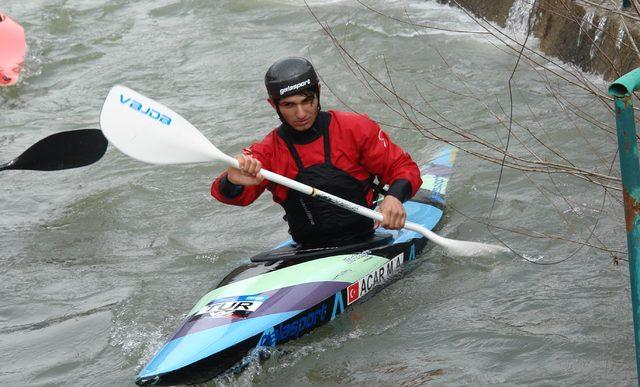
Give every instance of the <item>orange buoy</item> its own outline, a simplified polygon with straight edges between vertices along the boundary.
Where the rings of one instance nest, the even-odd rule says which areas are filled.
[[[14,21],[5,14],[0,13],[0,86],[8,86],[13,85],[17,82],[24,63],[26,48],[26,44],[25,35],[23,27]]]

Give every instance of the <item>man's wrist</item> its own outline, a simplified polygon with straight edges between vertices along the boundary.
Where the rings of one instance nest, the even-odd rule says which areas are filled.
[[[401,202],[405,202],[411,198],[412,190],[411,184],[408,180],[404,179],[399,179],[395,181],[391,185],[387,191],[386,195],[395,197],[397,199]]]
[[[244,186],[232,182],[228,179],[228,175],[225,173],[221,179],[219,188],[221,193],[228,198],[233,198],[238,196],[244,191]]]

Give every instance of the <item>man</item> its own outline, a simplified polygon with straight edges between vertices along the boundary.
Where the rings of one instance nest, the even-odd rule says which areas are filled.
[[[414,195],[422,183],[419,170],[408,154],[392,142],[376,123],[364,115],[337,111],[322,111],[320,105],[320,84],[312,64],[304,58],[292,57],[276,61],[265,74],[265,84],[269,95],[268,102],[275,109],[282,123],[261,141],[253,144],[237,157],[240,168],[230,168],[213,182],[211,192],[214,197],[224,203],[243,206],[252,203],[266,188],[272,193],[274,201],[283,205],[293,240],[304,248],[337,246],[360,242],[371,238],[374,232],[374,221],[321,200],[264,180],[260,173],[261,167],[361,205],[371,207],[374,199],[373,181],[376,176],[381,184],[390,186],[379,208],[384,218],[380,225],[388,229],[401,229],[405,223],[406,213],[402,203]]]

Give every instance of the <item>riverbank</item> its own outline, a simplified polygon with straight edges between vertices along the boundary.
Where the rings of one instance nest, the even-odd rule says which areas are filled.
[[[584,71],[600,74],[607,80],[612,80],[623,74],[640,66],[640,53],[637,42],[640,35],[640,17],[633,6],[626,10],[621,9],[621,0],[618,8],[614,8],[610,2],[596,1],[550,0],[496,0],[488,2],[483,0],[444,0],[443,2],[466,9],[477,17],[486,19],[504,28],[510,24],[519,22],[525,24],[530,21],[530,34],[539,40],[539,48],[544,54],[558,58],[566,62],[575,64]]]

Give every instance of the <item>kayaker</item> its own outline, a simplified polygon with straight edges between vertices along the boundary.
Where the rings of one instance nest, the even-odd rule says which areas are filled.
[[[334,110],[322,111],[320,103],[320,84],[312,64],[304,58],[290,57],[276,61],[266,72],[265,81],[269,102],[280,118],[281,124],[260,141],[243,150],[243,154],[236,156],[242,169],[229,168],[212,183],[211,195],[223,203],[242,206],[250,204],[267,189],[272,193],[273,200],[283,206],[293,240],[304,248],[336,246],[360,242],[371,238],[374,232],[374,221],[321,200],[289,189],[263,179],[259,172],[261,167],[358,204],[371,207],[375,197],[373,181],[377,177],[381,187],[388,183],[389,187],[378,209],[385,216],[381,226],[390,229],[401,229],[405,223],[406,213],[402,203],[414,195],[422,183],[418,166],[375,122],[365,115]]]

